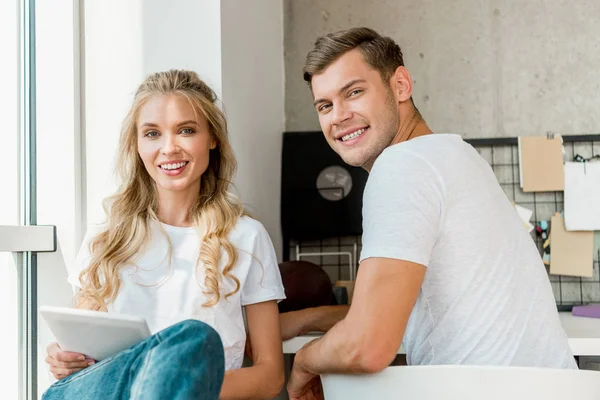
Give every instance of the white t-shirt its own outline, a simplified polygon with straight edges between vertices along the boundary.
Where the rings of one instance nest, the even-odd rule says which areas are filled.
[[[167,240],[156,222],[152,224],[149,242],[145,249],[141,249],[138,257],[120,270],[121,286],[114,302],[107,305],[108,312],[135,315],[145,318],[153,334],[185,319],[197,319],[210,325],[220,334],[225,350],[225,369],[234,369],[242,367],[246,336],[242,307],[248,305],[271,300],[283,300],[285,296],[276,256],[269,235],[261,223],[248,217],[242,217],[229,235],[229,239],[238,252],[238,261],[232,272],[240,282],[240,290],[234,295],[225,299],[225,295],[236,287],[231,279],[225,278],[220,283],[221,299],[215,306],[208,308],[201,306],[210,298],[204,294],[204,271],[200,263],[197,267],[200,238],[196,228],[185,228],[161,224],[168,235],[172,246],[172,262],[169,268]],[[69,273],[68,280],[77,291],[81,287],[78,274],[90,264],[89,244],[97,234],[103,231],[103,226],[96,226],[87,232],[74,268]],[[221,272],[228,258],[222,248],[220,264]]]
[[[409,364],[457,364],[531,366],[565,368],[577,368],[561,324],[549,280],[537,248],[499,184],[491,168],[475,149],[457,135],[434,134],[420,137],[389,147],[376,159],[366,185],[363,206],[363,245],[361,260],[373,257],[400,259],[427,266],[426,275],[403,338]]]

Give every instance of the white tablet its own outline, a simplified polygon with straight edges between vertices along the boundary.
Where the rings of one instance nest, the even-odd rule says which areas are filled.
[[[92,359],[99,361],[126,349],[150,336],[150,331],[144,318],[128,315],[59,307],[41,306],[39,311],[48,324],[58,343],[63,350],[81,353]]]

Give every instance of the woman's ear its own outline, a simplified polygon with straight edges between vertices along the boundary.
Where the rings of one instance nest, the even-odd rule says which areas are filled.
[[[217,140],[214,138],[212,138],[211,141],[210,150],[214,150],[217,146]]]

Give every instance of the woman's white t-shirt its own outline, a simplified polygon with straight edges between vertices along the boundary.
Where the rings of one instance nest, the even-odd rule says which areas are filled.
[[[271,239],[261,223],[249,217],[241,217],[229,235],[229,240],[238,252],[238,261],[231,272],[240,281],[240,291],[225,299],[225,294],[235,290],[234,280],[224,277],[220,284],[221,299],[214,307],[201,307],[210,297],[203,293],[207,290],[204,284],[204,270],[198,260],[200,237],[197,229],[171,226],[154,221],[151,225],[151,236],[136,258],[120,269],[121,286],[114,302],[107,304],[108,312],[135,315],[145,317],[152,334],[186,319],[197,319],[210,325],[220,334],[225,350],[225,366],[227,370],[242,367],[246,336],[242,306],[273,300],[283,300],[285,296],[277,261]],[[90,258],[89,245],[95,236],[103,231],[106,227],[96,225],[88,229],[74,267],[69,272],[68,280],[76,292],[82,287],[78,276],[89,264]],[[167,239],[160,229],[159,223],[166,232],[172,245],[172,258],[169,266]],[[221,273],[227,261],[226,252],[222,248],[219,268]]]

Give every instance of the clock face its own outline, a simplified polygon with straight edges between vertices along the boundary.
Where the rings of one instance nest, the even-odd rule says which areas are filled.
[[[335,165],[324,168],[318,175],[316,184],[320,194],[324,198],[330,201],[338,201],[348,196],[352,188],[352,177],[348,170],[338,165]]]

